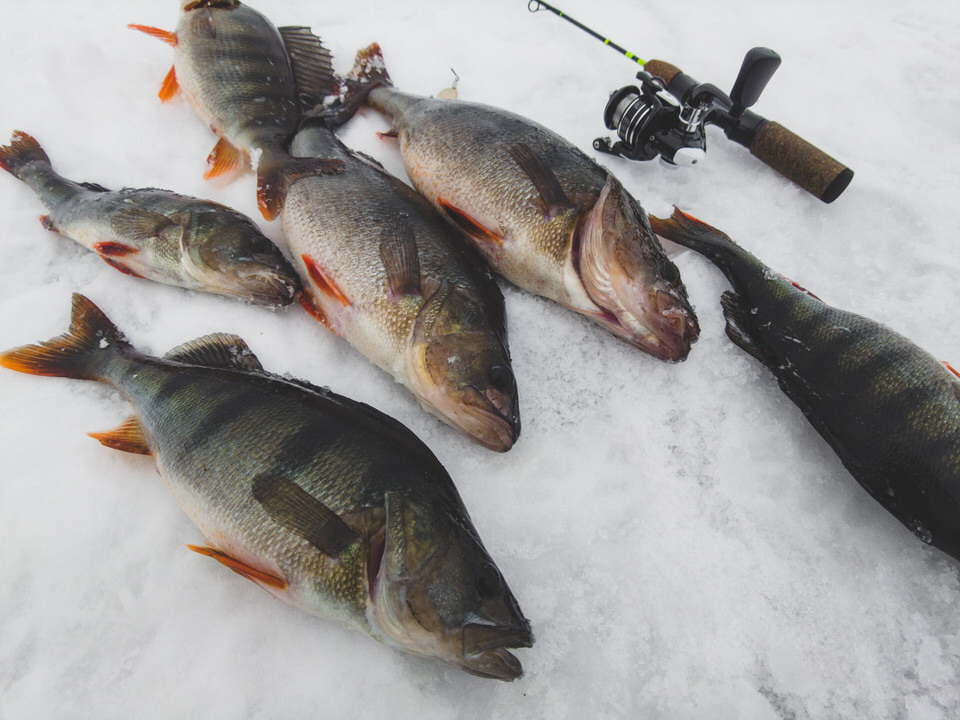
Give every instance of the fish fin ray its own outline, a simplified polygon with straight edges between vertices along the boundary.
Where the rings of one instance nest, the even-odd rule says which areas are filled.
[[[726,323],[726,333],[729,339],[736,345],[766,366],[772,368],[776,363],[766,351],[759,346],[749,329],[753,322],[749,310],[738,295],[732,291],[725,291],[720,298]]]
[[[87,434],[105,446],[117,450],[130,453],[146,455],[153,455],[152,450],[149,446],[139,419],[133,414],[117,427],[111,430],[103,432],[91,432]]]
[[[48,215],[41,215],[38,219],[41,224],[45,230],[52,232],[59,233],[59,229],[56,225],[52,218]]]
[[[191,364],[219,368],[229,368],[257,372],[265,371],[262,364],[243,339],[236,335],[224,333],[214,333],[179,345],[165,354],[164,359]]]
[[[136,24],[128,24],[128,28],[137,30],[156,38],[175,48],[178,44],[178,39],[175,33],[151,26]]]
[[[253,480],[252,494],[274,521],[305,540],[326,555],[337,557],[347,547],[360,539],[360,534],[344,522],[336,513],[297,484],[287,479],[264,473]]]
[[[327,273],[317,261],[307,254],[302,254],[301,258],[305,265],[309,275],[316,287],[325,295],[336,300],[345,307],[350,306],[350,301],[332,278]]]
[[[305,311],[309,314],[327,329],[336,334],[336,331],[325,315],[312,298],[305,291],[299,295],[298,301]]]
[[[50,165],[49,158],[36,139],[22,131],[14,131],[9,145],[0,147],[0,167],[17,177],[20,170],[27,164],[37,162]]]
[[[176,226],[176,222],[164,215],[144,208],[124,207],[112,214],[110,218],[110,226],[117,234],[127,238],[143,241],[159,238],[161,234]]]
[[[101,193],[106,192],[111,192],[109,189],[97,183],[89,182],[80,182],[79,185],[84,188],[93,192]]]
[[[158,94],[159,99],[164,103],[168,102],[174,98],[179,92],[179,85],[176,76],[175,68],[171,67],[162,84]]]
[[[448,218],[467,235],[483,245],[489,245],[502,246],[504,241],[503,236],[487,228],[461,209],[457,208],[442,197],[438,197],[438,202]]]
[[[253,567],[212,546],[206,546],[186,545],[187,548],[199,554],[212,558],[241,576],[257,583],[282,590],[288,588],[288,583],[282,578],[278,576]]]
[[[278,28],[285,45],[290,59],[299,96],[304,109],[310,109],[322,102],[325,97],[339,93],[339,82],[334,73],[331,53],[322,44],[320,38],[313,33],[309,27],[289,26]]]
[[[510,148],[510,154],[513,159],[534,185],[540,197],[539,208],[544,214],[546,220],[551,220],[564,211],[573,207],[558,179],[551,169],[547,167],[542,158],[528,146],[523,143],[519,143]]]
[[[413,228],[403,218],[399,218],[382,232],[379,253],[387,272],[387,278],[391,291],[396,295],[421,295],[421,271],[415,234]]]
[[[123,274],[141,279],[146,279],[143,275],[125,264],[116,258],[104,255],[100,255],[101,259],[111,267]]]
[[[220,138],[207,158],[207,169],[204,175],[204,179],[211,179],[234,171],[240,168],[244,162],[244,153],[224,138]]]

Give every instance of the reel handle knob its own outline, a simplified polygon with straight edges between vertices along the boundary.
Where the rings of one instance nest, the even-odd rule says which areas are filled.
[[[825,203],[831,203],[846,189],[854,175],[853,171],[777,122],[767,121],[761,125],[749,146],[751,154]]]
[[[733,115],[740,115],[744,109],[752,106],[760,99],[760,95],[780,65],[780,56],[769,48],[761,47],[750,48],[744,57],[729,97],[733,102]]]

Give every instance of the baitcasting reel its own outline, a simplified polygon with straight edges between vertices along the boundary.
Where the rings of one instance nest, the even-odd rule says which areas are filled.
[[[612,94],[604,110],[604,122],[607,128],[616,131],[619,140],[612,144],[608,138],[599,138],[593,142],[596,150],[634,160],[648,160],[658,157],[668,165],[693,166],[703,159],[706,150],[705,127],[707,123],[719,126],[731,140],[750,149],[752,154],[825,202],[831,202],[842,193],[853,177],[852,171],[787,129],[750,111],[781,62],[780,56],[771,49],[756,47],[746,54],[737,78],[729,96],[710,83],[700,83],[671,64],[651,59],[637,75],[640,85],[623,87]]]

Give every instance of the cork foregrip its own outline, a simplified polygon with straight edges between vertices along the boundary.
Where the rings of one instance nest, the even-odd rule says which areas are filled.
[[[750,153],[801,187],[828,204],[837,198],[852,180],[854,172],[778,123],[771,120],[762,126],[750,146]]]

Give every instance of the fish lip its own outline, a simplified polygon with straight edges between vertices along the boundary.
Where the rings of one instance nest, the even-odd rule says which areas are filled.
[[[463,662],[459,664],[461,668],[470,673],[485,678],[512,681],[522,676],[523,672],[521,663],[508,649],[529,648],[534,645],[534,636],[528,625],[523,627],[510,627],[490,625],[479,623],[468,623],[461,630]],[[471,636],[476,632],[487,634],[496,629],[500,631],[483,641],[473,642]]]
[[[488,449],[500,452],[505,452],[511,449],[519,437],[521,426],[519,413],[516,409],[516,394],[512,396],[508,412],[501,411],[494,402],[482,391],[477,388],[472,388],[482,400],[483,405],[471,405],[466,408],[466,412],[471,418],[479,420],[484,432],[478,433],[471,429],[463,427],[474,440]]]

